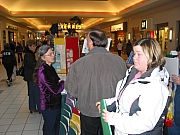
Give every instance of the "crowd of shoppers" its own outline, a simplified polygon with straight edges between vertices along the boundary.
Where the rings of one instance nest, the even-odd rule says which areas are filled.
[[[29,100],[29,107],[30,113],[37,112],[42,113],[44,121],[43,130],[43,135],[59,135],[61,111],[61,92],[65,89],[70,94],[78,100],[78,108],[80,111],[81,131],[81,135],[103,135],[103,133],[99,111],[100,107],[100,100],[105,99],[107,107],[111,106],[111,110],[103,110],[102,118],[111,126],[112,133],[116,135],[124,135],[133,134],[146,135],[150,134],[157,135],[162,135],[163,133],[164,120],[166,113],[166,108],[170,94],[167,85],[172,86],[175,92],[174,103],[174,119],[173,126],[167,128],[168,132],[167,135],[180,135],[180,129],[179,115],[180,111],[180,75],[172,75],[172,83],[169,83],[169,74],[164,66],[165,62],[160,45],[155,39],[149,38],[140,39],[140,40],[131,45],[130,41],[128,41],[126,48],[128,58],[126,64],[121,57],[122,44],[119,40],[118,52],[118,56],[106,50],[106,46],[108,42],[106,35],[102,30],[91,30],[86,37],[89,53],[85,56],[79,59],[72,64],[65,82],[60,79],[52,65],[55,60],[55,54],[53,49],[47,45],[39,46],[38,50],[35,40],[27,40],[25,50],[19,42],[15,50],[12,50],[12,45],[5,44],[2,52],[2,61],[7,73],[7,83],[9,87],[12,82],[13,67],[17,67],[15,53],[18,53],[18,63],[23,63],[24,67],[24,79],[27,83]],[[177,50],[179,55],[178,56],[180,60],[180,50]],[[36,51],[38,51],[38,56],[36,61]],[[23,52],[25,53],[23,58]]]

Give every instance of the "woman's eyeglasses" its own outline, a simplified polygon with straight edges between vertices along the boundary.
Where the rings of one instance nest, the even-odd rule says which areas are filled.
[[[55,52],[50,53],[43,56],[50,56],[50,57],[55,55]]]

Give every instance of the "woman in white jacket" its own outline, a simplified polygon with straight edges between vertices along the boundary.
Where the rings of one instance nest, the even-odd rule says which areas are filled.
[[[103,110],[103,116],[104,121],[111,125],[115,126],[115,135],[162,135],[162,132],[166,107],[167,100],[169,95],[169,92],[167,87],[168,83],[169,75],[167,71],[164,67],[165,61],[162,54],[160,45],[158,43],[155,39],[146,38],[140,40],[136,42],[133,48],[134,50],[134,66],[127,70],[126,77],[118,82],[116,89],[116,94],[115,98],[105,99],[107,106],[112,105],[114,102],[117,110],[114,112]],[[99,102],[97,102],[96,105],[99,109]]]

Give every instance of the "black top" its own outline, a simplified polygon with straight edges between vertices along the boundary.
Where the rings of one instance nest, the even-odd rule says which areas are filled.
[[[36,62],[35,53],[28,49],[26,49],[24,59],[24,80],[27,81],[33,81],[33,74],[36,64]]]
[[[13,65],[17,66],[16,58],[14,52],[9,48],[4,49],[1,53],[2,53],[2,64],[13,64]]]

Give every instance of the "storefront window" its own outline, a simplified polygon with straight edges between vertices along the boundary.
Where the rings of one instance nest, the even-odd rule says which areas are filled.
[[[164,23],[162,24],[158,24],[157,27],[157,40],[159,43],[161,47],[164,54],[168,53],[167,52],[168,46],[168,23]]]
[[[178,38],[178,46],[180,46],[180,22],[179,20],[179,25]]]

